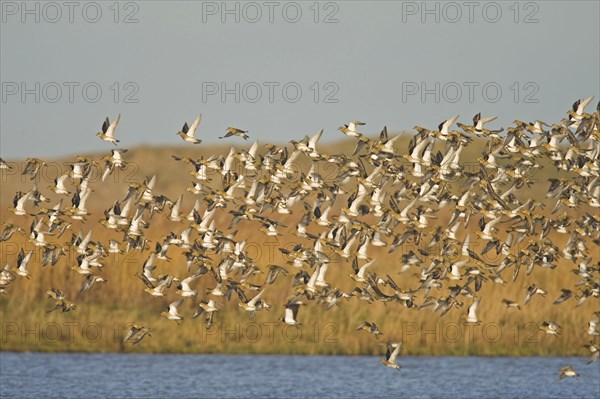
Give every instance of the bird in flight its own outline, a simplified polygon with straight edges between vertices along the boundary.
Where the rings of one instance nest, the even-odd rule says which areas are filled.
[[[400,352],[402,346],[402,342],[392,343],[394,342],[387,342],[387,349],[385,359],[381,359],[379,362],[383,364],[387,367],[400,371],[401,367],[397,362],[397,359]]]
[[[120,121],[121,115],[119,114],[115,120],[111,123],[107,116],[105,120],[102,125],[102,131],[95,134],[104,141],[113,143],[115,146],[120,141],[114,137],[115,130]]]
[[[301,302],[288,302],[285,306],[285,314],[282,320],[285,323],[289,325],[295,325],[299,326],[302,324],[297,321],[297,317],[300,306],[304,304]]]
[[[224,136],[218,137],[221,139],[233,136],[237,136],[242,138],[246,141],[249,137],[247,133],[249,132],[244,130],[243,130],[233,127],[229,127],[226,129],[226,133]]]
[[[151,336],[152,330],[148,328],[141,326],[137,324],[132,324],[132,325],[128,333],[124,338],[123,343],[127,343],[129,342],[133,345],[138,344],[146,335]]]
[[[568,365],[564,367],[559,369],[560,373],[559,377],[559,381],[569,377],[579,377],[579,374],[573,369],[572,365]]]
[[[199,144],[203,141],[195,137],[196,130],[198,127],[201,121],[202,114],[200,114],[194,121],[191,126],[188,127],[187,121],[183,124],[182,130],[177,133],[184,141],[194,144]]]

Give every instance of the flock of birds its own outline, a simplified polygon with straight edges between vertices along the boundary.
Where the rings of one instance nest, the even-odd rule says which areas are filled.
[[[93,241],[92,232],[73,234],[69,243],[58,240],[74,221],[86,221],[89,214],[86,204],[93,191],[89,176],[93,161],[78,155],[67,173],[57,178],[48,189],[60,196],[71,196],[70,207],[60,201],[50,209],[40,205],[50,200],[37,186],[16,193],[10,211],[31,225],[6,223],[2,228],[0,242],[8,241],[16,231],[27,236],[41,251],[41,266],[55,265],[68,250],[77,252],[77,264],[71,268],[83,277],[82,293],[107,280],[101,274],[106,255],[146,249],[149,254],[139,273],[139,287],[153,297],[163,297],[173,289],[178,297],[161,315],[178,323],[185,317],[177,310],[187,297],[198,304],[192,318],[203,317],[208,328],[222,307],[218,298],[235,299],[248,315],[271,308],[265,298],[276,279],[289,276],[291,291],[280,320],[289,325],[300,325],[299,312],[311,300],[331,308],[347,300],[371,302],[395,302],[412,309],[431,308],[441,316],[468,303],[464,323],[479,324],[480,288],[485,284],[505,284],[510,270],[513,283],[523,268],[528,275],[536,268],[555,269],[559,259],[572,263],[579,280],[573,287],[564,287],[554,304],[576,301],[576,308],[590,298],[600,298],[600,218],[600,103],[593,113],[584,112],[594,97],[576,101],[560,123],[550,125],[540,121],[529,123],[516,120],[508,130],[487,128],[497,118],[475,115],[472,124],[460,124],[456,115],[432,130],[417,126],[406,153],[393,147],[400,135],[389,138],[385,127],[377,139],[360,132],[365,124],[354,120],[338,129],[356,143],[352,154],[326,154],[317,149],[322,132],[291,143],[293,147],[254,143],[248,150],[231,148],[228,154],[195,159],[173,155],[174,159],[189,167],[195,182],[185,189],[198,198],[190,212],[182,212],[182,196],[174,199],[155,193],[156,176],[129,185],[127,193],[104,210],[101,226],[122,234],[122,240]],[[257,265],[246,252],[246,241],[236,239],[235,227],[242,219],[270,238],[282,235],[283,228],[294,233],[301,241],[291,249],[280,248],[290,265]],[[390,254],[409,241],[427,244],[421,249],[401,254],[400,272],[419,267],[417,284],[410,290],[402,290],[390,275],[380,276],[372,271],[378,260],[368,257],[371,247],[386,247]],[[519,199],[519,189],[533,185],[532,174],[546,162],[569,178],[548,178],[545,197],[552,207],[549,213],[540,212],[546,204],[531,198]],[[0,272],[0,291],[5,294],[16,276],[28,278],[32,253],[20,249],[14,270],[8,263]],[[350,292],[343,292],[326,278],[333,256],[346,262],[349,276],[357,286]],[[155,216],[186,224],[182,231],[171,231],[152,247],[145,236]],[[169,262],[169,249],[177,248],[186,256],[188,275],[154,274],[158,261]],[[475,170],[466,170],[460,162],[461,153],[475,138],[486,140],[486,149]],[[126,167],[126,150],[116,147],[106,156],[101,183],[116,170]],[[594,312],[588,324],[590,363],[600,358],[600,345],[593,341],[600,336],[600,311]],[[546,297],[547,291],[533,283],[523,291],[523,301],[502,299],[507,308],[521,309],[535,297]],[[77,308],[57,287],[47,291],[53,310],[71,311]],[[380,363],[397,370],[402,341],[387,341],[387,353]],[[97,137],[117,146],[116,130],[121,116],[111,122],[107,117]],[[196,135],[202,118],[198,116],[189,127],[186,122],[177,134],[187,143],[201,144]],[[134,323],[124,341],[136,344],[151,333],[151,329]],[[35,178],[46,162],[30,157],[22,174]],[[475,219],[477,237],[486,244],[476,253],[466,228]],[[325,180],[317,167],[324,163],[336,164],[338,172],[332,181]],[[301,210],[294,230],[278,221],[276,215],[289,214]],[[288,180],[299,160],[310,163],[310,170],[294,181]],[[200,278],[215,281],[202,300],[194,286]],[[544,321],[540,328],[549,335],[561,334],[561,326],[554,321]],[[382,334],[375,323],[366,321],[355,328],[378,337]],[[452,213],[445,226],[430,226],[439,211]],[[225,136],[248,139],[248,131],[229,127]],[[502,256],[500,264],[487,263],[482,258],[491,250]],[[217,213],[231,214],[229,226],[216,226]],[[579,376],[570,365],[560,370],[560,378]],[[551,233],[569,238],[561,248],[550,240]],[[0,169],[12,168],[1,160]]]

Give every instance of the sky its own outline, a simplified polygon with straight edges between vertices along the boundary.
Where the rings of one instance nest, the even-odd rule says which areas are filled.
[[[490,127],[507,127],[514,120],[558,122],[576,99],[595,96],[594,108],[600,94],[600,1],[451,2],[421,1],[256,1],[209,1],[41,2],[1,1],[0,6],[0,78],[2,85],[0,108],[0,156],[6,160],[34,156],[50,158],[107,150],[112,146],[95,137],[105,117],[122,116],[116,135],[124,149],[144,145],[183,145],[176,132],[202,112],[202,121],[197,133],[205,144],[217,143],[228,126],[249,130],[249,143],[230,137],[230,144],[249,144],[253,141],[284,143],[325,129],[322,141],[332,141],[344,136],[336,129],[351,119],[366,122],[363,132],[377,135],[385,124],[390,132],[410,130],[416,125],[432,128],[457,113],[465,124],[478,112],[499,117]]]

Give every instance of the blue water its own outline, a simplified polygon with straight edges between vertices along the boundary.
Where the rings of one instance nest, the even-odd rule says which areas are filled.
[[[0,353],[0,396],[9,398],[56,397],[86,398],[101,397],[135,398],[150,397],[204,397],[211,398],[270,397],[368,398],[372,397],[407,398],[600,398],[600,361],[587,366],[585,358],[527,357],[516,358],[462,357],[402,357],[400,361],[403,368],[401,372],[389,369],[378,363],[378,357],[216,355],[73,354]],[[558,380],[558,369],[570,363],[582,377]]]

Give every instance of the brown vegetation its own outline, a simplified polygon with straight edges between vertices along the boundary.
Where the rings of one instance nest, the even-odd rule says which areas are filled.
[[[19,247],[34,251],[34,258],[29,267],[31,278],[17,278],[0,301],[0,346],[2,350],[65,351],[105,351],[211,353],[378,354],[386,351],[379,341],[354,327],[367,320],[377,323],[385,339],[401,339],[405,342],[403,353],[423,355],[558,355],[587,354],[583,344],[591,341],[584,328],[600,306],[600,298],[591,298],[575,309],[576,299],[572,298],[560,305],[552,305],[563,287],[572,286],[580,279],[572,272],[573,264],[560,260],[556,269],[536,268],[530,276],[523,269],[513,283],[509,272],[505,277],[509,284],[485,283],[479,295],[483,298],[478,313],[482,323],[477,326],[466,326],[461,319],[470,302],[441,318],[429,308],[419,310],[406,308],[400,303],[366,303],[356,298],[341,300],[341,304],[328,311],[315,301],[301,308],[298,318],[304,325],[298,329],[278,322],[283,315],[283,306],[290,291],[290,279],[280,279],[265,292],[264,299],[273,306],[270,310],[258,312],[253,320],[239,307],[235,295],[230,302],[222,298],[224,308],[215,314],[213,330],[207,331],[202,318],[191,319],[199,300],[205,298],[205,288],[215,286],[214,278],[207,276],[193,283],[199,294],[195,301],[187,297],[180,310],[186,319],[179,325],[158,315],[177,297],[173,286],[160,300],[147,294],[141,281],[134,277],[151,251],[110,254],[101,273],[109,283],[96,286],[86,293],[78,293],[84,278],[71,269],[77,255],[72,250],[55,266],[39,267],[39,251],[24,237],[16,233],[10,241],[0,243],[0,261],[14,268]],[[147,176],[157,173],[156,192],[174,200],[193,179],[183,164],[172,159],[171,154],[197,157],[227,152],[228,147],[187,146],[168,148],[139,147],[127,153],[128,167],[101,184],[95,181],[88,207],[91,214],[86,222],[74,221],[61,240],[80,231],[87,233],[93,223],[93,240],[122,239],[122,233],[106,229],[97,222],[114,201],[124,196],[130,183],[140,182]],[[258,232],[256,223],[240,221],[236,240],[248,240],[248,254],[264,272],[270,263],[284,266],[293,276],[297,271],[277,249],[299,242],[309,246],[312,241],[287,233],[274,239]],[[390,255],[386,249],[373,248],[369,255],[378,260],[371,270],[382,276],[389,274],[404,289],[417,289],[420,267],[413,266],[405,273],[399,274],[402,254],[427,245],[410,241]],[[2,189],[0,195],[0,222],[17,223],[27,231],[33,217],[16,217],[6,210],[16,190],[28,190],[33,183],[20,173],[25,163],[18,162],[15,171],[2,171]],[[334,256],[327,279],[345,292],[351,292],[356,284],[347,277],[352,271],[350,263]],[[147,236],[151,247],[170,231],[181,232],[186,225],[170,221],[159,214],[151,218]],[[51,201],[43,206],[53,206],[60,197],[45,189],[58,174],[56,168],[66,171],[69,160],[52,161],[35,182]],[[51,306],[45,292],[52,287],[60,288],[78,307],[69,313],[47,312]],[[171,248],[171,262],[158,261],[157,272],[183,276],[188,274],[181,249]],[[531,197],[541,200],[548,186],[547,177],[555,174],[553,168],[544,168],[535,177],[537,184],[516,194],[520,199]],[[152,328],[153,332],[137,346],[123,345],[122,340],[131,322]],[[535,297],[528,305],[522,306],[527,287],[533,282],[548,291],[547,297]],[[269,216],[287,225],[292,232],[303,211],[299,204],[293,214]],[[563,327],[561,336],[548,336],[538,329],[543,321],[555,321]],[[483,148],[483,143],[474,142],[463,157],[474,165]],[[320,150],[329,153],[351,152],[353,144],[345,142],[337,146],[324,144]],[[231,206],[217,211],[217,225],[228,226]],[[195,196],[185,192],[182,212],[187,213],[193,205]],[[550,237],[560,249],[569,236],[553,233]],[[501,301],[504,297],[520,303],[521,310],[506,307]],[[337,174],[332,165],[323,164],[323,178]],[[431,224],[444,226],[450,214],[440,214]],[[484,260],[497,265],[502,259],[490,251]],[[407,148],[408,137],[397,143],[397,148]],[[473,219],[468,228],[473,233],[478,227]],[[572,215],[584,213],[584,209],[567,210]],[[433,289],[431,295],[441,296],[444,290]],[[220,176],[214,175],[214,185],[220,185]],[[416,302],[420,304],[425,299],[419,292]],[[600,259],[596,246],[593,261]],[[306,174],[307,163],[299,165]],[[49,236],[48,242],[57,242],[55,237]],[[255,280],[262,283],[264,273]],[[467,233],[461,229],[459,239]],[[99,161],[99,154],[90,157]],[[452,182],[460,188],[461,181]]]

